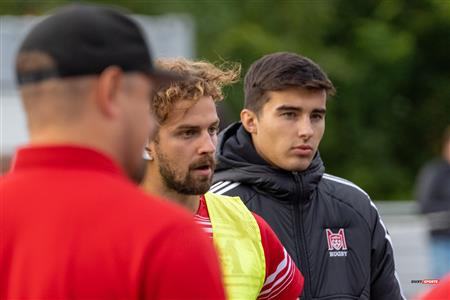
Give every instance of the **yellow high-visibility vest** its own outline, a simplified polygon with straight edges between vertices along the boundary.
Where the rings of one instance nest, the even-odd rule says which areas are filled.
[[[218,252],[222,268],[224,278],[225,290],[229,299],[236,300],[249,300],[257,298],[263,285],[265,278],[266,267],[264,251],[261,240],[261,236],[258,224],[252,213],[248,210],[239,197],[231,197],[215,194],[208,192],[205,196],[208,211],[212,226],[213,234],[213,241]]]

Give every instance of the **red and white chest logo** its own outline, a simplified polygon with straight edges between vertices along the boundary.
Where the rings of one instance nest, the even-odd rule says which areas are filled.
[[[344,229],[340,228],[338,232],[339,233],[333,233],[330,229],[326,229],[326,233],[328,245],[328,249],[329,251],[334,250],[340,251],[341,250],[347,250],[347,246],[345,236]]]

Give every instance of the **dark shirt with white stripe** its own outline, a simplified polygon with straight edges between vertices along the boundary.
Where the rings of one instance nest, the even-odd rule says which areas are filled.
[[[289,172],[268,165],[257,153],[252,144],[251,137],[239,123],[235,123],[220,133],[217,154],[218,164],[215,174],[212,189],[215,193],[240,197],[248,208],[259,215],[267,221],[297,265],[305,278],[305,284],[301,299],[381,299],[404,299],[395,268],[392,241],[374,203],[364,191],[354,184],[344,179],[324,173],[324,166],[318,152],[309,167],[301,172]]]

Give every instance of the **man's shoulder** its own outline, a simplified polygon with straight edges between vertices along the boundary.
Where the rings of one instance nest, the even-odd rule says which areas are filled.
[[[102,172],[77,170],[64,172],[58,176],[51,172],[50,177],[43,178],[38,182],[34,181],[39,177],[38,172],[33,172],[32,176],[25,174],[11,174],[3,178],[0,186],[1,192],[9,195],[0,201],[10,201],[17,200],[15,204],[26,203],[31,197],[43,207],[52,207],[52,211],[56,211],[63,219],[66,214],[75,224],[94,223],[102,226],[93,227],[91,231],[100,230],[104,235],[116,240],[126,232],[132,233],[127,235],[128,239],[148,240],[161,239],[178,231],[190,231],[195,225],[191,215],[184,209],[169,201],[147,194],[131,181],[127,180],[124,176]],[[33,213],[25,207],[6,205],[4,209],[19,211],[26,214]],[[15,218],[21,214],[9,213],[10,219]],[[23,189],[24,184],[28,184],[28,189]],[[54,205],[56,200],[59,205]]]
[[[371,199],[367,192],[360,187],[354,183],[346,179],[336,176],[330,174],[324,173],[322,177],[321,183],[322,187],[327,191],[325,192],[332,193],[336,197],[340,197],[351,196],[356,198]]]
[[[147,194],[139,188],[133,186],[128,189],[117,194],[123,196],[121,199],[117,198],[108,208],[105,208],[105,213],[110,214],[109,219],[114,215],[114,219],[118,220],[125,229],[134,234],[130,239],[146,240],[159,243],[163,241],[172,244],[178,243],[174,239],[178,238],[182,235],[192,235],[192,240],[196,239],[193,233],[200,232],[198,227],[195,223],[193,216],[184,208],[166,199],[159,198],[159,197]]]
[[[438,178],[449,174],[450,172],[450,163],[442,159],[434,159],[426,164],[421,170],[420,173],[423,176],[427,177]]]
[[[243,202],[246,203],[257,194],[250,186],[242,182],[225,180],[226,181],[219,181],[213,184],[210,188],[209,192],[213,193],[217,195],[221,195],[233,197],[240,197]]]
[[[346,179],[325,173],[322,178],[321,182],[319,185],[319,191],[324,193],[333,199],[341,202],[348,206],[353,208],[359,211],[366,211],[366,212],[370,209],[375,207],[370,197],[367,192],[360,187],[354,183]]]
[[[136,227],[144,226],[147,228],[158,228],[183,226],[192,222],[192,216],[183,208],[165,199],[147,193],[141,188],[131,181],[122,176],[117,176],[113,174],[103,173],[94,175],[90,173],[90,183],[85,185],[86,191],[81,193],[86,197],[92,199],[100,204],[106,205],[104,209],[106,213],[115,214],[118,219],[132,227]]]
[[[251,212],[246,206],[240,195],[233,193],[230,195],[226,195],[223,193],[216,193],[209,191],[204,195],[205,202],[207,203],[208,209],[214,204],[219,205],[219,209],[227,212],[227,214],[238,216],[240,218],[246,218],[251,216]],[[249,214],[242,214],[241,210],[248,211]]]
[[[143,220],[148,219],[148,222],[162,222],[162,224],[175,222],[176,223],[181,223],[185,222],[192,223],[192,215],[189,214],[186,209],[166,199],[161,198],[157,196],[146,193],[138,187],[130,183],[125,189],[121,191],[121,194],[129,196],[125,199],[125,205],[129,206],[137,214],[142,215]]]

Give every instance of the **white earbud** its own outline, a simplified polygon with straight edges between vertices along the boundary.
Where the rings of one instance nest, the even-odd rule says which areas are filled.
[[[151,156],[150,151],[151,150],[147,147],[145,147],[145,150],[143,152],[143,158],[146,160],[152,161],[155,159]]]

